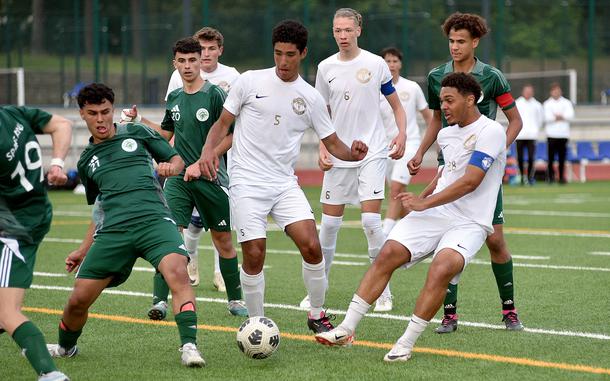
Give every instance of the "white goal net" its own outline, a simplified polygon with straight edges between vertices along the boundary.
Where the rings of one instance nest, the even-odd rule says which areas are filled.
[[[25,105],[24,67],[19,67],[17,68],[0,68],[0,104],[15,104],[19,106]]]

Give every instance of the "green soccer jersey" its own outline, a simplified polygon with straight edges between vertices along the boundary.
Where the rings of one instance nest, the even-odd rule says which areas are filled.
[[[153,158],[158,162],[167,162],[178,153],[155,131],[144,125],[135,123],[116,125],[116,136],[97,144],[90,143],[81,154],[78,164],[78,172],[85,187],[88,204],[94,204],[97,198],[96,225],[98,231],[122,230],[127,226],[155,218],[172,218],[160,185],[154,175]]]
[[[51,219],[51,207],[43,181],[44,177],[42,161],[41,149],[35,135],[43,133],[42,128],[48,123],[53,115],[38,109],[23,107],[5,106],[0,108],[0,236],[15,238],[31,243],[39,243],[48,231]]]
[[[182,88],[175,90],[168,95],[164,119],[161,125],[162,129],[173,132],[175,136],[174,145],[176,150],[185,162],[185,168],[194,163],[199,159],[209,131],[222,112],[226,94],[220,87],[206,81],[198,92],[191,94],[185,93]],[[220,185],[228,186],[228,179],[225,160],[221,157],[218,178]]]
[[[480,85],[482,90],[482,97],[478,102],[479,111],[490,119],[495,120],[498,105],[504,110],[508,110],[516,105],[510,93],[510,85],[500,70],[475,58],[476,62],[474,67],[470,74],[473,75]],[[453,73],[453,61],[448,62],[433,69],[428,75],[428,98],[429,108],[435,110],[440,110],[440,93],[442,80],[449,74]],[[443,114],[442,116],[442,127],[447,127],[447,122]]]

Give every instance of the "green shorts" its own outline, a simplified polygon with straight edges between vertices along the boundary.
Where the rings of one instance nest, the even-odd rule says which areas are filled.
[[[494,216],[492,221],[492,225],[500,225],[504,224],[503,207],[503,188],[501,184],[498,194],[495,208],[494,212]]]
[[[31,286],[37,251],[39,244],[26,243],[26,242],[12,238],[0,237],[0,288],[20,288],[27,289]]]
[[[88,279],[104,279],[112,275],[113,278],[108,287],[116,287],[127,280],[138,257],[145,259],[157,269],[162,259],[169,254],[177,253],[188,257],[182,237],[174,222],[167,218],[161,218],[138,225],[133,225],[122,231],[103,232],[96,235],[93,244],[89,250],[78,271],[77,278]]]
[[[187,227],[191,219],[193,208],[196,207],[201,217],[205,230],[209,229],[217,231],[231,231],[231,226],[229,200],[227,192],[224,188],[214,183],[203,180],[185,181],[179,177],[170,177],[165,183],[164,190],[168,205],[175,220],[178,226]]]

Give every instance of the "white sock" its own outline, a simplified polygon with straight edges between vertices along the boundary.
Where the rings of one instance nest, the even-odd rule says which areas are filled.
[[[387,218],[385,218],[383,222],[383,227],[382,229],[385,237],[387,237],[397,222],[398,221],[393,219]]]
[[[319,319],[323,311],[323,307],[325,299],[325,294],[327,286],[327,280],[325,272],[325,261],[323,257],[321,262],[317,264],[312,264],[302,261],[302,272],[304,283],[308,293],[311,307],[310,310],[310,317],[312,318]]]
[[[403,335],[398,339],[397,344],[402,346],[409,350],[409,351],[413,349],[415,343],[419,337],[424,331],[429,323],[430,322],[420,318],[413,314],[407,327]]]
[[[185,246],[187,250],[190,258],[198,256],[198,245],[203,229],[196,227],[189,223],[188,229],[183,230],[183,235]]]
[[[215,248],[217,247],[213,246],[214,260],[214,269],[215,273],[220,273],[219,258],[219,251]]]
[[[353,334],[356,328],[360,321],[368,311],[371,305],[369,304],[356,294],[355,293],[351,301],[345,317],[343,322],[339,325],[349,330]]]
[[[249,317],[260,316],[264,316],[264,302],[265,280],[263,270],[259,274],[251,275],[245,273],[243,269],[240,269],[240,279],[244,300],[248,309]]]
[[[343,216],[336,217],[322,214],[319,237],[321,248],[325,261],[325,271],[327,279],[329,279],[329,274],[336,248],[337,235],[341,225]]]
[[[374,213],[364,212],[361,216],[362,223],[363,229],[367,239],[369,256],[371,263],[375,260],[382,246],[385,241],[385,236],[383,232],[381,221],[381,215],[378,213]]]

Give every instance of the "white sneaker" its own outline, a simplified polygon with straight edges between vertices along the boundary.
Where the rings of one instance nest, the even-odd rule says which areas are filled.
[[[40,375],[38,379],[38,381],[69,381],[69,378],[63,373],[59,371],[54,371]]]
[[[391,294],[387,296],[382,294],[377,300],[375,304],[374,311],[375,312],[387,312],[392,310],[393,308],[393,302]]]
[[[248,311],[244,301],[240,300],[231,300],[228,304],[228,309],[230,313],[234,316],[248,317]]]
[[[315,340],[321,344],[329,346],[351,346],[353,342],[354,336],[352,332],[345,328],[339,325],[335,328],[327,332],[322,332],[315,335]]]
[[[309,309],[311,309],[310,298],[309,300],[309,295],[306,295],[301,302],[300,301],[299,307]]]
[[[206,365],[204,360],[197,348],[195,344],[191,343],[187,343],[182,346],[179,350],[182,354],[181,355],[181,360],[182,364],[188,367],[202,367]]]
[[[200,282],[199,276],[198,265],[198,256],[190,256],[190,260],[187,266],[187,270],[191,285],[194,286],[198,286]]]
[[[78,354],[78,349],[76,345],[73,347],[67,350],[59,345],[60,344],[47,344],[47,349],[51,357],[55,358],[64,357],[72,357]]]
[[[389,362],[404,362],[410,359],[411,355],[411,349],[406,348],[398,343],[396,343],[393,347],[384,357],[384,361]]]
[[[215,288],[216,288],[218,292],[226,292],[226,286],[223,278],[221,273],[219,272],[214,272],[213,284]]]
[[[148,317],[152,320],[163,320],[166,318],[167,314],[168,306],[166,302],[164,301],[159,301],[159,302],[155,304],[149,309],[147,313]]]

